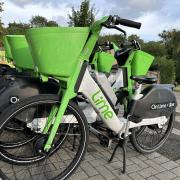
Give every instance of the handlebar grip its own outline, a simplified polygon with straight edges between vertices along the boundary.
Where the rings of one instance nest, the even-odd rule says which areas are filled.
[[[122,25],[135,28],[140,29],[141,27],[141,23],[129,20],[125,19],[120,19],[119,23]]]
[[[114,15],[113,20],[116,25],[120,24],[125,26],[139,29],[141,28],[141,23],[126,19],[121,19],[120,17],[116,16],[115,17]]]

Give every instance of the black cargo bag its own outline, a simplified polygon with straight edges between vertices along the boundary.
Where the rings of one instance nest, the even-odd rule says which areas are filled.
[[[141,121],[143,119],[161,117],[159,116],[164,116],[169,117],[175,109],[177,105],[177,102],[175,96],[172,91],[173,86],[172,85],[164,84],[155,84],[157,85],[152,85],[144,89],[141,94],[143,94],[143,96],[141,99],[137,100],[133,100],[131,101],[128,109],[129,109],[130,120],[137,123]]]
[[[28,77],[22,76],[17,76],[19,77],[12,75],[14,76],[4,76],[0,77],[0,113],[10,105],[19,101],[24,98],[25,98],[41,94],[49,94],[49,93],[53,94],[57,94],[59,87],[58,83],[52,81],[44,83],[41,82],[39,78],[35,78],[27,76]]]

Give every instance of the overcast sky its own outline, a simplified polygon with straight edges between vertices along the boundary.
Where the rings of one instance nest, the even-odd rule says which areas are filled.
[[[158,35],[162,30],[176,28],[180,29],[180,0],[91,0],[91,4],[94,4],[96,11],[96,19],[100,18],[106,15],[114,15],[116,14],[123,18],[127,18],[141,22],[142,26],[141,30],[138,30],[125,27],[124,29],[126,30],[128,34],[137,34],[146,41],[155,40],[159,40]],[[4,11],[2,15],[2,19],[6,27],[8,23],[13,21],[26,23],[33,15],[40,15],[45,17],[51,20],[55,20],[61,25],[66,26],[68,19],[67,14],[71,12],[71,7],[79,8],[81,1],[82,0],[22,0],[4,0]],[[110,33],[110,31],[102,31],[105,33]]]

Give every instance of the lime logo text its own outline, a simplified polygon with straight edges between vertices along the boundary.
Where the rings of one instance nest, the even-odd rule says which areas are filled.
[[[101,93],[101,91],[99,90],[92,95],[92,99],[95,104],[98,108],[100,112],[103,116],[105,119],[111,119],[113,116],[113,112],[109,110],[110,108],[108,104],[107,106],[107,102],[105,98],[104,100],[104,97],[100,95]]]

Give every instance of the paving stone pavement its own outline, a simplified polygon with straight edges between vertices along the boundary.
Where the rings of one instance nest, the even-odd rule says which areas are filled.
[[[122,150],[119,148],[112,162],[108,164],[108,161],[113,150],[114,149],[109,149],[102,146],[98,141],[98,140],[90,136],[90,141],[88,149],[84,159],[77,171],[68,179],[73,180],[118,180],[116,179],[125,180],[180,180],[180,159],[176,161],[173,161],[167,158],[156,152],[150,154],[144,155],[136,152],[130,143],[128,143],[128,147],[127,172],[126,174],[122,174]]]

